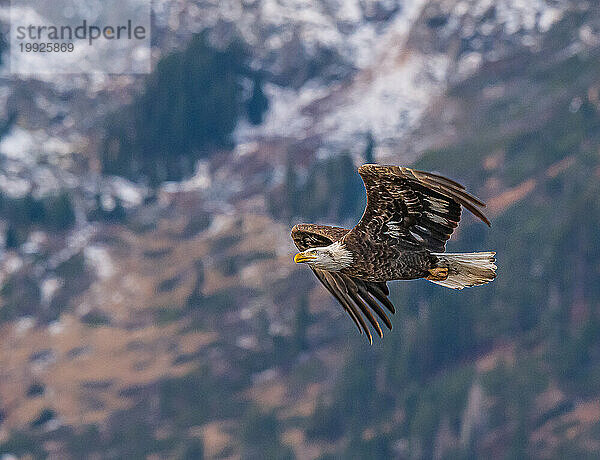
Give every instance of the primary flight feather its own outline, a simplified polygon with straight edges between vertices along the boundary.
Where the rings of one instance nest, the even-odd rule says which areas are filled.
[[[445,244],[459,223],[462,205],[489,226],[490,222],[480,210],[486,205],[477,198],[466,192],[463,186],[445,177],[403,167],[366,164],[358,169],[366,189],[367,203],[364,213],[357,225],[352,229],[311,224],[300,224],[293,227],[291,235],[300,252],[294,256],[295,263],[307,263],[320,281],[339,302],[358,327],[372,344],[372,336],[367,324],[367,320],[380,336],[384,336],[377,317],[391,330],[392,326],[386,311],[394,314],[395,310],[389,299],[388,281],[424,278],[446,287],[457,289],[489,283],[496,277],[495,252],[453,254],[444,252]]]

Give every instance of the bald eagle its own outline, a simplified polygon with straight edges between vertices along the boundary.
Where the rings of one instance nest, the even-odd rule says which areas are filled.
[[[486,284],[496,277],[495,252],[461,253],[444,253],[446,242],[460,222],[462,205],[489,226],[490,222],[480,210],[485,204],[474,196],[466,192],[464,187],[456,182],[439,175],[391,165],[364,164],[358,170],[366,188],[367,201],[366,208],[358,224],[352,229],[311,224],[300,224],[293,227],[291,235],[299,251],[294,258],[295,263],[307,263],[319,280],[339,302],[352,319],[361,333],[372,343],[372,336],[365,321],[365,317],[381,338],[383,333],[373,311],[391,331],[392,325],[384,308],[393,314],[395,309],[389,298],[388,281],[424,278],[437,284],[454,289]]]

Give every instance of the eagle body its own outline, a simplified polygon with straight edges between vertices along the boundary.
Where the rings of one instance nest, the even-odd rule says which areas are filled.
[[[394,313],[395,309],[389,298],[388,281],[424,278],[437,284],[456,289],[484,284],[495,278],[495,253],[488,252],[453,254],[444,252],[445,244],[460,221],[462,206],[488,225],[489,221],[480,210],[485,204],[465,190],[463,186],[442,176],[402,167],[366,164],[360,167],[358,171],[364,181],[367,197],[367,204],[362,217],[353,229],[312,224],[300,224],[293,227],[291,235],[300,252],[293,259],[298,263],[307,263],[319,280],[338,301],[354,321],[360,331],[365,333],[372,344],[372,337],[365,318],[381,337],[382,331],[374,312],[390,330],[392,326],[385,310]]]
[[[412,250],[356,238],[353,234],[341,240],[341,244],[353,254],[353,264],[347,268],[341,269],[340,273],[366,281],[384,282],[395,280],[408,280],[426,277],[429,269],[435,268],[438,259],[425,249]],[[385,260],[389,262],[380,263]]]

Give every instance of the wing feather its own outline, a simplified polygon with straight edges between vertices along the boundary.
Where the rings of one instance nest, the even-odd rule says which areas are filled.
[[[389,290],[384,282],[385,290],[382,290],[380,286],[376,286],[375,283],[369,283],[363,282],[362,284],[367,287],[368,292],[374,296],[393,314],[395,314],[395,308],[386,295],[389,295]]]
[[[351,318],[357,327],[362,336],[363,331],[362,331],[360,323],[354,311],[349,306],[347,301],[342,294],[338,289],[335,284],[330,278],[327,272],[320,270],[311,268],[313,272],[319,280],[326,288],[338,301]]]
[[[369,293],[362,285],[357,283],[357,288],[361,297],[368,303],[372,310],[376,312],[379,317],[390,330],[392,329],[392,324],[385,312],[381,307]]]
[[[348,278],[348,282],[346,284],[348,288],[348,292],[349,296],[353,299],[355,303],[360,309],[364,315],[369,321],[380,337],[383,337],[383,333],[379,324],[366,304],[362,297],[360,297],[358,293],[358,289],[356,285],[351,278]]]
[[[342,276],[337,273],[333,272],[326,272],[334,281],[338,290],[343,293],[343,298],[347,305],[352,311],[357,318],[369,341],[372,345],[372,336],[370,331],[364,319],[358,309],[362,308],[359,304],[357,309],[356,303],[351,301],[352,298],[349,292]]]
[[[489,226],[490,222],[479,208],[486,207],[481,200],[465,191],[463,186],[452,180],[439,175],[396,166],[365,164],[358,169],[363,180],[367,195],[367,206],[361,219],[355,228],[358,234],[367,234],[372,238],[380,240],[384,238],[392,244],[411,249],[423,247],[432,251],[443,251],[448,240],[460,221],[462,205]]]
[[[327,246],[340,239],[350,230],[345,228],[310,224],[298,224],[293,227],[291,233],[292,238],[295,244],[300,251],[304,251],[310,248]]]

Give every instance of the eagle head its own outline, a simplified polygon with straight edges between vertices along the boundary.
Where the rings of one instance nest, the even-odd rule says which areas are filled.
[[[352,254],[341,242],[336,242],[328,246],[311,248],[305,251],[296,254],[293,260],[297,263],[307,263],[315,268],[330,271],[338,271],[350,266],[353,260]]]

